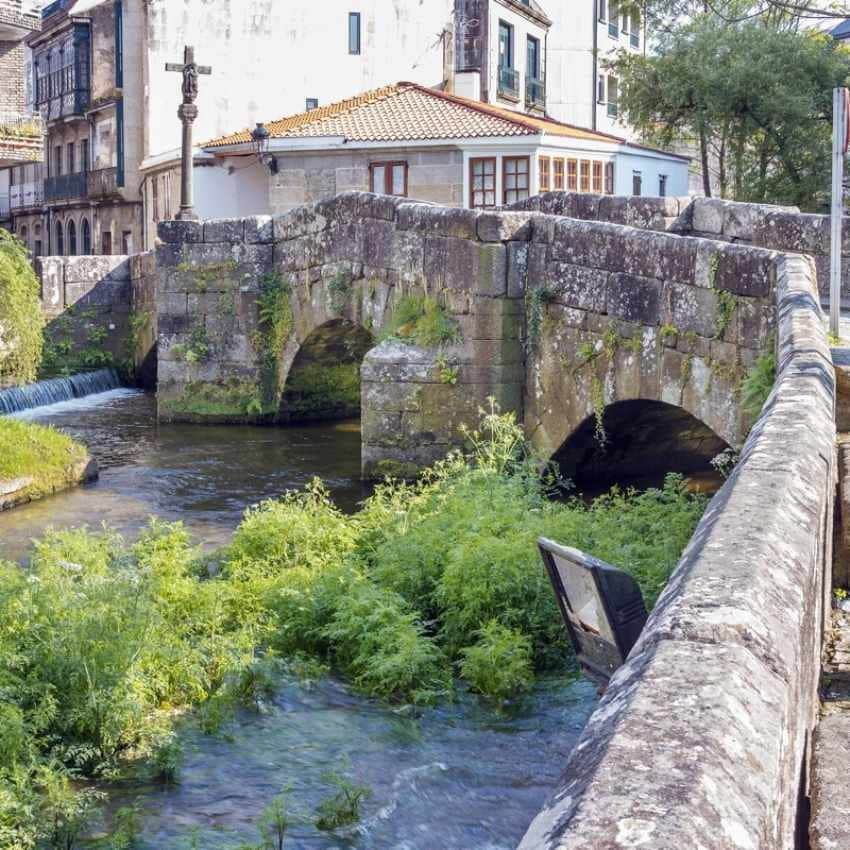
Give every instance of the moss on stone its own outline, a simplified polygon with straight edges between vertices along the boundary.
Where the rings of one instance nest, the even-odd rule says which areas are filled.
[[[263,405],[259,388],[253,383],[233,380],[225,383],[204,382],[200,381],[187,384],[183,392],[176,398],[161,397],[160,402],[161,413],[167,416],[177,414],[184,418],[232,420],[243,420],[247,417],[261,417],[273,413],[274,409]]]
[[[358,361],[333,365],[319,363],[309,363],[292,370],[287,381],[286,389],[281,406],[281,412],[284,417],[297,420],[312,419],[341,418],[358,415],[360,411],[360,365]]]

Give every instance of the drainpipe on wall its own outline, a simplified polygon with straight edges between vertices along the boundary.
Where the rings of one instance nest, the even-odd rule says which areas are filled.
[[[592,113],[591,118],[591,130],[597,130],[597,82],[598,68],[597,64],[598,34],[598,0],[591,0],[592,4],[592,25],[593,29],[592,44],[592,78],[591,82],[592,86],[591,109]]]

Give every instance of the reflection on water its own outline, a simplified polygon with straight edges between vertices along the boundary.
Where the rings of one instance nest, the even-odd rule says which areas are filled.
[[[154,396],[137,391],[121,389],[18,414],[32,421],[58,426],[86,444],[100,465],[100,479],[95,483],[0,514],[0,557],[19,559],[25,554],[30,540],[50,525],[57,528],[105,522],[131,537],[150,515],[184,522],[198,542],[208,547],[225,544],[246,506],[304,485],[315,475],[325,479],[340,507],[351,511],[368,492],[360,479],[360,425],[348,422],[284,428],[205,426],[178,424],[156,425]]]
[[[227,850],[258,839],[257,818],[273,797],[289,787],[290,807],[298,819],[286,841],[287,850],[507,850],[514,847],[553,786],[595,702],[595,688],[587,682],[564,679],[541,685],[513,717],[498,716],[470,696],[413,717],[355,695],[330,677],[311,689],[288,680],[262,714],[243,713],[220,737],[204,736],[187,720],[180,732],[186,750],[180,784],[167,790],[135,779],[112,789],[110,808],[130,804],[139,806],[143,836],[140,850]],[[350,511],[366,494],[360,479],[360,433],[356,423],[280,428],[156,425],[153,397],[135,391],[120,390],[26,413],[28,419],[59,426],[87,444],[102,468],[96,483],[0,515],[0,557],[23,558],[30,539],[47,528],[106,522],[131,537],[151,514],[183,522],[208,547],[226,543],[247,505],[305,484],[314,474],[324,478],[341,507]],[[328,836],[311,826],[317,802],[332,793],[324,774],[334,769],[372,788],[363,823],[347,836]]]
[[[419,719],[353,696],[344,686],[328,678],[311,690],[290,682],[261,715],[245,713],[219,737],[209,737],[188,726],[183,731],[184,759],[179,784],[171,788],[131,783],[115,791],[112,806],[136,803],[140,807],[144,834],[139,850],[187,850],[194,845],[205,850],[224,850],[258,840],[257,820],[267,802],[287,788],[287,809],[296,817],[285,846],[291,850],[332,850],[343,847],[359,850],[513,850],[552,789],[595,703],[595,687],[584,680],[543,683],[526,702],[519,717],[499,717],[474,698],[463,697],[454,705],[426,711]],[[360,825],[342,837],[319,832],[312,824],[316,805],[332,792],[325,773],[336,770],[371,789]]]

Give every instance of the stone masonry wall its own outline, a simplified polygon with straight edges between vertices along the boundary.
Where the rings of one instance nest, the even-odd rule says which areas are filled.
[[[156,381],[155,352],[155,268],[153,255],[149,253],[130,256],[99,256],[43,257],[35,259],[36,272],[41,282],[41,298],[46,319],[44,368],[57,372],[65,370],[77,371],[108,365],[118,366],[129,377],[137,379],[146,386],[154,386]]]
[[[159,409],[161,418],[224,421],[282,418],[280,396],[297,353],[316,330],[331,324],[366,329],[376,342],[362,364],[363,463],[366,474],[412,472],[461,443],[460,424],[473,425],[491,395],[504,410],[516,410],[540,450],[550,455],[580,423],[610,401],[644,397],[684,407],[732,445],[740,445],[749,425],[740,409],[738,393],[743,376],[769,344],[775,319],[773,255],[767,251],[534,212],[485,212],[445,208],[352,191],[278,217],[199,222],[163,222],[158,229]],[[423,350],[396,339],[377,344],[402,295],[425,294],[438,300],[461,333],[458,343]],[[682,207],[677,199],[583,199],[597,210],[646,226],[666,227]],[[258,304],[268,280],[276,280],[286,293],[277,309],[287,313],[286,342],[271,364]]]
[[[820,311],[812,264],[805,257],[777,257],[778,380],[745,445],[738,466],[710,505],[626,664],[616,673],[565,766],[562,782],[526,833],[519,850],[625,850],[640,846],[668,850],[684,848],[787,850],[804,845],[807,760],[815,717],[824,608],[828,601],[831,530],[835,477],[834,373]]]

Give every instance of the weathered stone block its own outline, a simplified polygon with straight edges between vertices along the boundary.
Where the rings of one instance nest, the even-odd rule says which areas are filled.
[[[692,226],[694,231],[719,236],[723,233],[724,213],[726,202],[720,199],[708,198],[695,198],[692,204]]]
[[[585,311],[606,312],[606,302],[609,272],[561,262],[552,262],[547,265],[547,272],[544,281],[535,281],[535,286],[529,286],[529,290],[543,284],[550,291],[555,302],[564,306],[577,308]]]
[[[35,259],[35,270],[41,282],[41,293],[42,307],[47,315],[55,315],[64,308],[64,261],[58,257],[40,257]]]
[[[828,254],[830,249],[830,220],[828,216],[778,211],[770,211],[759,217],[753,226],[752,243],[758,246],[788,252],[818,254]]]
[[[527,242],[510,242],[507,247],[508,253],[508,263],[507,296],[513,298],[523,297],[525,291],[529,268],[530,253],[533,249],[541,247]],[[544,255],[545,261],[545,248]]]
[[[274,230],[272,217],[267,215],[247,217],[244,219],[245,225],[245,241],[250,244],[261,243],[269,243],[274,241]]]
[[[232,219],[215,219],[203,221],[203,241],[207,243],[227,243],[244,242],[246,234],[244,218],[234,218]]]
[[[460,239],[476,239],[476,226],[480,212],[476,210],[442,207],[413,203],[403,203],[397,207],[397,225],[400,230],[412,230],[427,236],[435,236],[452,237]]]
[[[157,235],[160,242],[182,244],[188,242],[203,242],[203,223],[198,221],[166,220],[157,223]]]
[[[678,216],[679,210],[678,199],[671,197],[660,198],[617,196],[603,196],[599,199],[597,216],[599,220],[636,227],[642,229],[665,230],[665,218]]]
[[[620,241],[623,235],[622,230],[619,226],[605,223],[588,222],[563,219],[556,222],[551,249],[551,257],[568,263],[613,271],[626,271]]]
[[[665,292],[668,299],[669,314],[663,315],[663,324],[673,324],[680,333],[694,332],[699,335],[709,338],[714,336],[717,328],[718,306],[716,293],[708,289],[672,283],[668,285]]]
[[[317,208],[311,205],[305,205],[294,208],[279,216],[274,216],[272,220],[273,230],[273,237],[276,242],[283,242],[300,237],[308,236],[322,232],[329,224],[328,219],[319,212]]]
[[[131,289],[129,281],[123,281],[111,280],[107,278],[97,283],[65,283],[65,308],[79,304],[80,307],[95,306],[114,308],[123,304],[128,310],[130,305]]]
[[[131,275],[131,267],[129,257],[125,256],[79,256],[65,258],[65,283],[95,283],[106,278],[117,280],[129,280]]]
[[[725,246],[715,262],[714,288],[745,296],[756,297],[767,297],[774,291],[776,283],[776,253],[761,249],[738,245]]]
[[[657,280],[625,274],[613,274],[608,277],[606,301],[608,314],[617,318],[646,325],[659,323],[661,309],[662,284]]]
[[[477,222],[477,234],[479,239],[484,242],[529,241],[532,234],[534,213],[520,212],[485,212],[479,215]]]

